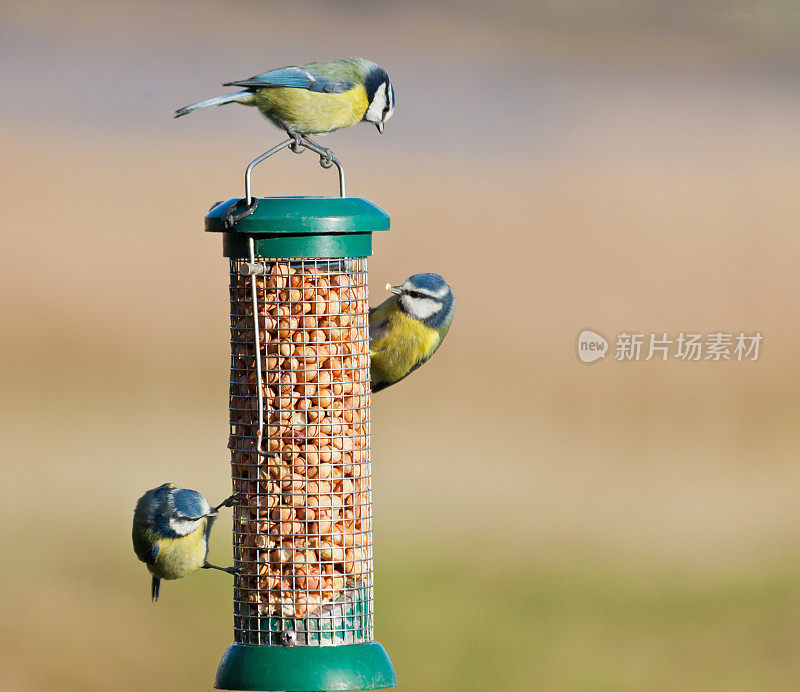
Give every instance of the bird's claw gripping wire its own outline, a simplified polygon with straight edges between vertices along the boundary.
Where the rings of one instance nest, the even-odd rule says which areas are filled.
[[[294,140],[294,142],[288,146],[294,153],[298,154],[302,154],[305,150],[302,145],[303,137],[298,134],[289,134]]]
[[[294,141],[289,145],[289,149],[295,153],[299,154],[304,152],[306,148],[312,148],[320,157],[320,164],[322,168],[327,169],[333,165],[333,160],[334,156],[331,149],[322,146],[310,138],[299,134],[294,133],[289,135]]]
[[[242,573],[240,569],[236,567],[222,567],[215,565],[210,564],[206,561],[202,566],[203,569],[212,569],[224,572],[236,576],[241,577]]]
[[[238,504],[242,502],[244,496],[243,493],[237,492],[226,499],[221,503],[215,507],[212,508],[212,511],[217,512],[224,507],[233,507]]]
[[[307,136],[303,138],[306,143],[311,146],[312,151],[318,154],[320,158],[320,164],[322,168],[327,169],[333,165],[334,161],[334,155],[332,149],[323,146],[316,141]]]
[[[333,164],[333,151],[329,148],[323,148],[324,154],[320,154],[320,163],[321,167],[325,169],[329,169]]]

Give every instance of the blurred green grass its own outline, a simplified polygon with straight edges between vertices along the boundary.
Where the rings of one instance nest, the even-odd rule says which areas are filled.
[[[736,574],[699,577],[683,570],[642,571],[602,562],[566,560],[549,563],[538,560],[508,560],[498,553],[495,565],[484,561],[395,561],[379,581],[378,613],[392,623],[391,634],[382,638],[394,657],[404,690],[459,690],[579,689],[583,690],[772,689],[796,687],[800,682],[795,643],[799,630],[797,565],[770,565]]]
[[[698,571],[686,567],[648,566],[577,555],[549,559],[521,554],[509,557],[509,547],[483,543],[423,552],[418,547],[399,544],[381,548],[381,535],[377,536],[376,635],[391,654],[403,690],[788,690],[800,687],[800,562],[794,561],[750,564],[736,570]],[[179,583],[168,583],[157,606],[149,602],[146,570],[125,555],[125,546],[94,544],[105,549],[79,559],[56,541],[36,561],[25,564],[26,575],[0,626],[3,669],[14,673],[3,689],[115,690],[159,689],[184,690],[209,689],[221,654],[231,640],[230,589],[226,575],[200,573]],[[58,572],[59,590],[51,589],[53,572]],[[9,570],[4,570],[3,589],[9,589]],[[224,529],[215,538],[222,545]]]

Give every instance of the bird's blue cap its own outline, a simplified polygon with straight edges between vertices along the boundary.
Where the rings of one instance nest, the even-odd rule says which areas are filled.
[[[409,277],[408,282],[416,287],[432,291],[436,291],[447,285],[446,281],[439,274],[433,273],[419,273]]]
[[[196,491],[187,489],[176,489],[170,494],[170,499],[175,516],[180,518],[193,519],[199,519],[207,514],[207,503],[201,494]]]

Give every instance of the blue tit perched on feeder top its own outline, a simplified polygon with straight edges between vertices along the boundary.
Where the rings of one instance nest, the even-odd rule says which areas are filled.
[[[377,392],[403,379],[430,359],[441,344],[448,332],[454,315],[455,299],[450,287],[440,275],[433,273],[420,273],[410,277],[399,287],[386,286],[394,294],[376,308],[370,309],[369,322],[372,392]]]
[[[198,102],[177,110],[174,117],[179,117],[194,111],[235,102],[256,107],[272,122],[283,129],[291,136],[329,133],[363,121],[372,122],[382,134],[385,124],[393,114],[395,101],[393,88],[386,72],[378,65],[368,60],[354,57],[325,62],[313,62],[302,65],[277,68],[243,80],[228,82],[223,85],[245,87],[244,91],[224,95]]]
[[[145,493],[138,501],[134,512],[132,536],[134,550],[138,558],[145,563],[152,576],[152,601],[158,601],[161,579],[173,580],[187,576],[202,568],[211,568],[235,574],[235,568],[221,568],[207,563],[210,531],[220,508],[224,506],[233,506],[237,496],[232,496],[213,509],[203,496],[194,490],[182,489],[170,483],[166,483]]]

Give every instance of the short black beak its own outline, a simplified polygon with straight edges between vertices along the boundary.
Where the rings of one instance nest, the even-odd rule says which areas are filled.
[[[378,129],[379,133],[383,134],[384,132],[384,123],[383,121],[379,121],[376,125],[377,129]]]

